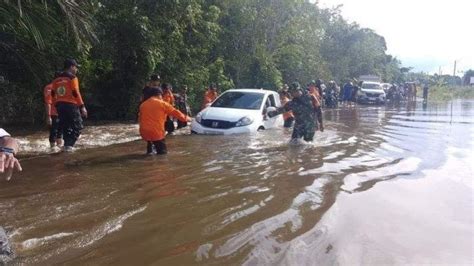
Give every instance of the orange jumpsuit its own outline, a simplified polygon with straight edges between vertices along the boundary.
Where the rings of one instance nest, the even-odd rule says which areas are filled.
[[[175,117],[179,120],[185,122],[186,122],[188,117],[163,100],[156,97],[151,97],[140,105],[139,120],[139,129],[141,137],[146,141],[154,141],[163,140],[166,135],[164,126],[167,116],[171,116]]]
[[[162,97],[163,101],[167,102],[168,103],[173,106],[175,105],[175,99],[173,94],[168,90],[166,90],[165,92],[164,90]]]
[[[202,107],[203,109],[207,107],[207,105],[211,103],[216,99],[218,95],[217,92],[210,90],[209,90],[205,93]]]

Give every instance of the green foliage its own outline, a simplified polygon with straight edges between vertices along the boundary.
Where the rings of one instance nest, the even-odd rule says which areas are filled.
[[[470,69],[471,70],[467,70],[464,75],[462,80],[462,84],[465,86],[470,85],[470,81],[473,76],[474,78],[474,70]]]
[[[430,86],[428,98],[431,101],[447,101],[455,99],[474,99],[474,90],[472,87],[452,86],[444,85],[440,86],[436,85],[431,87]],[[418,93],[421,97],[422,93],[422,90],[418,90]]]
[[[54,71],[60,69],[65,57],[76,57],[82,65],[79,75],[81,86],[91,117],[98,119],[135,119],[142,88],[151,73],[159,73],[164,82],[172,83],[176,89],[186,84],[189,88],[189,99],[195,110],[199,109],[206,87],[211,83],[217,84],[221,92],[234,87],[247,87],[277,89],[284,84],[297,80],[303,84],[317,78],[340,81],[364,74],[379,74],[386,82],[403,81],[408,73],[402,73],[399,61],[386,53],[385,39],[372,31],[347,22],[341,15],[339,9],[321,9],[318,5],[305,0],[80,0],[1,0],[0,7],[0,73],[7,81],[2,83],[0,100],[9,102],[0,107],[3,121],[10,121],[21,116],[25,122],[42,121],[42,105],[41,88],[50,81]],[[20,108],[27,105],[31,108]]]

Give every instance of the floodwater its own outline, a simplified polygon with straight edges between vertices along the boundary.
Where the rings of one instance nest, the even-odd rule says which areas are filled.
[[[325,111],[326,131],[318,134],[313,144],[287,145],[291,132],[280,128],[251,135],[219,136],[198,136],[181,133],[167,138],[169,154],[165,156],[144,156],[145,144],[138,140],[136,125],[114,125],[88,128],[80,141],[79,150],[72,154],[49,154],[44,133],[25,136],[20,139],[28,155],[21,160],[24,172],[14,175],[11,181],[0,181],[0,224],[7,230],[16,254],[13,264],[60,264],[79,265],[102,264],[129,265],[389,265],[422,264],[473,265],[473,215],[474,101],[455,101],[451,103],[431,103],[425,108],[419,103],[392,107],[363,106]]]

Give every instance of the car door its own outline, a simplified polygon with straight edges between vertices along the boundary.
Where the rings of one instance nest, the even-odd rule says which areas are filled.
[[[266,96],[264,108],[262,112],[264,116],[264,127],[267,128],[271,128],[275,127],[277,122],[276,121],[279,116],[275,116],[271,118],[266,115],[268,108],[270,108],[275,111],[278,106],[277,107],[277,102],[274,95],[272,94],[270,94]]]

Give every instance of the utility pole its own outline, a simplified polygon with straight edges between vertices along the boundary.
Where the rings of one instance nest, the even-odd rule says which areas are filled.
[[[454,67],[453,76],[456,76],[456,65],[457,61],[455,59],[454,63]]]
[[[455,59],[454,64],[453,79],[453,84],[455,87],[456,83],[456,65],[457,61]]]

